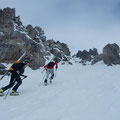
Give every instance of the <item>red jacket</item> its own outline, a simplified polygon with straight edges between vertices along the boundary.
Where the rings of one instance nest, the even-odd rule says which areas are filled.
[[[48,64],[44,66],[44,68],[51,69],[53,69],[56,64],[56,69],[58,67],[58,63],[57,62],[53,62],[55,63],[51,66],[48,66],[49,62]]]

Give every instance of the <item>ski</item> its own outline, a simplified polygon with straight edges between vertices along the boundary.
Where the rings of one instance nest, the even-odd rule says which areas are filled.
[[[0,78],[1,81],[9,72],[9,70],[7,70]],[[22,55],[23,56],[19,56],[21,57],[16,61],[19,61],[25,56],[26,52],[26,50]],[[15,60],[14,64],[16,62]]]
[[[1,76],[0,80],[1,80],[8,74],[9,70],[8,70]]]
[[[0,97],[3,97],[5,95],[2,93],[0,93]]]
[[[48,86],[52,83],[46,83],[48,84],[44,84],[44,86]]]
[[[26,54],[26,50],[22,55],[17,61],[20,61]]]
[[[44,83],[44,86],[48,86],[48,85],[52,84],[52,81],[48,82],[50,83]]]

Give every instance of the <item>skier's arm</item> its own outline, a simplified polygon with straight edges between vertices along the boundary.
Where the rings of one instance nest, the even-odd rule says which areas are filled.
[[[22,74],[24,73],[24,69],[21,69],[20,73],[20,77],[21,76],[25,78],[27,78],[27,76]]]
[[[48,66],[46,65],[43,67],[46,68]]]
[[[27,78],[27,76],[25,75],[19,75],[25,78]]]
[[[53,64],[56,65],[56,70],[58,67],[58,63],[56,62]]]

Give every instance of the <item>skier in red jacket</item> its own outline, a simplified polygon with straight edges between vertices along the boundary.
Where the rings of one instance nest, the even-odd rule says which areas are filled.
[[[58,65],[57,61],[53,62],[50,62],[46,65],[44,67],[46,70],[46,77],[44,81],[45,87],[47,85],[47,81],[50,74],[51,74],[50,81],[51,84],[52,82],[53,77],[54,79],[54,66],[56,66],[56,71],[58,67]]]

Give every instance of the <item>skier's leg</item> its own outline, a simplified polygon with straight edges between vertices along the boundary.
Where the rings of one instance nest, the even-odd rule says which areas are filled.
[[[13,90],[16,92],[18,88],[22,83],[22,81],[19,75],[18,74],[15,81],[18,83],[13,87],[12,91]]]
[[[13,87],[11,94],[10,92],[11,97],[12,96],[18,96],[19,94],[17,91],[18,87],[22,84],[22,81],[19,75],[18,74],[15,81],[18,83]]]
[[[52,79],[54,78],[54,69],[51,69],[50,71],[51,75],[50,79],[50,83],[52,83]]]
[[[51,71],[51,79],[55,78],[54,77],[54,69],[51,69],[50,73]]]
[[[46,72],[46,77],[44,81],[44,84],[47,85],[47,81],[50,73],[50,70],[48,68]]]
[[[8,85],[4,87],[0,88],[4,91],[5,91],[10,88],[13,87],[14,83],[15,83],[16,75],[15,74],[11,74],[11,79]]]

